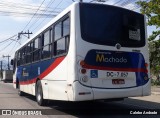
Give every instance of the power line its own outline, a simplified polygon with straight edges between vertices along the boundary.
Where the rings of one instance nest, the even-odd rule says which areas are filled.
[[[15,43],[11,50],[8,52],[10,52],[9,55],[15,54],[11,52],[15,51],[16,46],[18,42],[19,41],[15,41]],[[17,37],[16,36],[16,38],[17,38]],[[16,40],[16,39],[15,38],[15,40]]]
[[[116,2],[111,5],[113,5],[125,8],[132,10],[136,10],[134,9],[132,8],[137,8],[135,9],[139,8],[135,5],[135,2],[138,0],[124,0],[126,1],[122,0],[120,0],[116,1]],[[133,4],[131,7],[127,5],[132,4]]]
[[[10,44],[11,46],[11,43],[13,43],[13,39],[12,42],[9,43],[9,44],[2,49],[1,48],[0,52],[7,48]]]
[[[11,52],[15,51],[15,48],[17,44],[17,43],[16,41],[14,45],[10,51],[9,55],[15,54]]]
[[[40,24],[44,22],[46,19],[45,17],[44,20],[37,25],[37,27],[32,30],[32,32],[36,31],[34,30],[38,28]],[[64,0],[61,0],[58,5],[54,8],[53,13],[54,11],[63,1]]]
[[[17,9],[17,11],[21,10],[26,11],[31,11],[32,9],[32,13],[34,9],[36,11],[38,9],[37,6],[33,7],[35,6],[31,6],[17,5],[17,4],[12,6],[8,6],[8,4],[2,4],[0,3],[1,8],[0,9],[5,10],[10,10],[14,11],[12,10],[16,11]],[[38,10],[40,11],[44,11],[45,7],[42,7]],[[48,8],[48,11],[46,12],[51,12],[52,8]]]
[[[130,0],[126,0],[120,4],[121,7],[125,6]]]
[[[0,9],[1,13],[6,16],[14,13],[15,16],[16,12],[18,14],[33,15],[34,11],[36,10],[37,11],[37,5],[36,7],[31,5],[24,6],[26,5],[22,4],[18,5],[16,3],[12,3],[11,5],[7,3],[1,3],[0,1],[0,7],[1,5]],[[40,12],[46,11],[46,8],[45,10],[46,7],[43,7],[41,6],[38,11],[42,11]],[[47,12],[47,13],[51,13],[52,12],[52,8],[47,8]],[[57,11],[53,12],[56,13],[60,13]],[[39,14],[40,16],[43,14]],[[14,5],[15,4],[17,5]]]
[[[39,9],[45,1],[46,0],[43,0],[43,1],[35,13],[31,18],[29,22],[27,24],[22,31],[26,30],[25,29],[29,24],[33,18],[37,13]]]
[[[36,10],[40,7],[35,5],[30,4],[26,4],[11,2],[7,2],[6,4],[6,1],[0,1],[0,4],[3,4],[0,6],[6,7],[7,7],[7,6],[12,8],[14,7],[17,8],[21,8],[34,9]],[[46,8],[42,6],[41,5],[41,9],[38,10],[41,10],[42,8],[42,10]],[[52,8],[48,8],[51,9],[52,11]],[[15,9],[11,9],[13,10]]]
[[[49,7],[56,1],[54,0],[52,1],[50,1],[47,5],[46,9],[45,10],[42,14],[46,12]],[[31,24],[29,28],[29,29],[35,25],[38,21],[40,18],[39,18]],[[52,12],[53,14],[53,11]],[[49,13],[49,15],[50,15],[50,14]],[[55,15],[54,14],[54,16],[55,16]],[[53,17],[53,16],[52,15],[52,17]]]
[[[1,43],[0,44],[3,45],[4,45],[10,41],[11,40],[7,40]]]
[[[5,41],[9,40],[17,35],[14,35],[0,42],[1,43],[5,42]]]
[[[4,16],[12,16],[10,15],[18,17],[25,17],[32,16],[35,14],[31,13],[28,12],[28,13],[23,12],[25,13],[17,12],[12,12],[4,11],[0,11],[0,14]],[[39,13],[34,16],[35,17],[39,18],[44,17],[53,17],[55,14],[54,15],[52,11],[52,14],[41,14]]]

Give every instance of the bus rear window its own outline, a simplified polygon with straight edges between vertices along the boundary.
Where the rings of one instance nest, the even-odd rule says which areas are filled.
[[[119,43],[124,47],[143,47],[145,44],[145,37],[144,16],[138,13],[128,10],[117,7],[106,5],[92,5],[81,3],[80,6],[80,15],[81,33],[82,39],[88,42],[96,44],[114,46],[118,43]]]

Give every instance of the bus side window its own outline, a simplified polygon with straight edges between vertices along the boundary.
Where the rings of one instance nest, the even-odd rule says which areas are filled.
[[[42,47],[41,57],[42,59],[49,58],[51,53],[50,48],[50,30],[47,30],[43,35],[42,42],[41,44],[43,45],[41,45]]]
[[[20,66],[20,52],[18,51],[16,56],[17,60],[17,66]]]
[[[26,56],[26,63],[29,63],[30,61],[30,43],[29,43],[26,48],[27,49]]]
[[[57,45],[56,48],[56,55],[58,55],[66,53],[66,47],[65,42],[65,38],[61,38],[63,39],[58,40],[56,44]]]
[[[20,65],[24,64],[23,63],[22,56],[23,55],[23,51],[24,50],[20,49],[20,59],[19,57]]]
[[[70,34],[70,22],[69,17],[63,21],[63,36],[66,36]]]
[[[63,55],[67,53],[68,49],[69,40],[70,28],[70,21],[68,16],[66,19],[62,21],[55,25],[55,29],[54,40],[55,38],[54,47],[54,54],[55,56],[59,55]],[[60,35],[61,33],[61,37]]]
[[[63,21],[63,36],[65,39],[66,53],[68,51],[69,45],[70,31],[70,21],[69,17]]]
[[[30,44],[30,64],[33,60],[33,53],[34,47],[34,43],[33,40]]]
[[[34,48],[33,57],[33,61],[39,61],[40,59],[40,51],[41,53],[40,49],[41,51],[40,47],[40,43],[39,40],[40,42],[40,37],[39,37],[35,39],[34,42]]]
[[[55,41],[61,38],[62,36],[62,25],[60,21],[57,25],[56,23],[55,30],[54,39]]]

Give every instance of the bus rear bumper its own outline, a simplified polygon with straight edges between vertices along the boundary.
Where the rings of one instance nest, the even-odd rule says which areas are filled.
[[[77,81],[77,82],[74,83],[74,87],[76,87],[74,93],[74,100],[72,101],[78,101],[93,100],[104,99],[121,98],[131,97],[142,96],[146,96],[151,94],[150,88],[150,84],[149,81],[146,85],[137,87],[129,88],[113,89],[108,89],[96,88],[92,88],[85,86],[84,86]]]
[[[141,86],[139,87],[130,88],[118,89],[102,89],[92,88],[93,90],[94,96],[94,100],[99,99],[104,99],[119,98],[133,97],[140,96],[144,96],[143,93],[143,87]],[[150,95],[148,94],[150,93],[146,94],[146,95]]]
[[[151,94],[151,85],[149,80],[148,83],[142,86],[129,88],[113,89],[103,89],[91,88],[93,89],[94,97],[95,101],[97,99],[106,99],[115,98],[119,98],[134,97],[143,96],[147,96]]]

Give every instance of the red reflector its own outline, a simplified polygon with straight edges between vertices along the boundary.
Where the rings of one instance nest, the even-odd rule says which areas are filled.
[[[83,74],[87,73],[86,72],[86,69],[82,69],[79,71]]]
[[[148,67],[148,63],[145,63],[145,66]]]
[[[85,63],[82,59],[82,61],[80,61],[80,65],[83,66],[85,65]]]
[[[79,95],[82,95],[91,94],[91,92],[80,92]]]
[[[85,95],[85,93],[81,92],[83,93],[79,93],[79,95]]]

